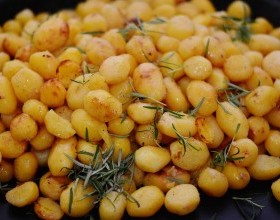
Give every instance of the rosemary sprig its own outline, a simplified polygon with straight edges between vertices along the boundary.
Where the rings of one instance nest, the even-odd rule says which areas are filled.
[[[227,101],[237,107],[241,107],[240,98],[249,94],[251,92],[237,85],[230,82],[228,82],[228,87],[224,89],[219,90],[225,97]]]
[[[167,112],[172,116],[176,118],[180,118],[179,119],[184,117],[185,115],[185,114],[180,112],[171,110],[165,107],[155,106],[143,106],[144,108],[156,110],[163,114],[163,113]]]
[[[190,147],[197,151],[198,151],[202,150],[191,144],[187,141],[187,137],[182,136],[178,131],[173,123],[172,122],[172,126],[173,130],[175,133],[177,137],[180,144],[183,145],[184,149],[184,155],[188,146],[189,147]]]
[[[68,171],[68,178],[75,180],[79,179],[84,181],[84,187],[87,187],[89,185],[93,186],[95,190],[92,192],[84,196],[84,198],[91,196],[96,196],[95,204],[99,203],[101,199],[107,195],[110,191],[116,191],[120,193],[124,193],[123,184],[123,176],[128,174],[132,175],[131,168],[134,162],[134,155],[132,154],[128,155],[125,159],[122,160],[122,153],[123,152],[119,151],[117,163],[113,161],[112,157],[114,153],[114,147],[102,152],[98,150],[93,154],[88,152],[77,152],[79,153],[86,154],[92,156],[92,160],[91,164],[87,165],[80,162],[65,154],[74,164],[74,168]],[[71,200],[68,208],[71,210]],[[72,192],[74,194],[74,187]]]
[[[161,24],[166,23],[166,20],[162,18],[158,17],[156,17],[156,18],[152,20],[147,22],[147,23],[152,24]]]
[[[137,92],[132,92],[131,95],[133,98],[141,99],[142,100],[147,99],[152,101],[161,105],[166,106],[166,104],[157,100],[153,98]]]
[[[261,205],[254,201],[252,197],[232,197],[232,198],[237,206],[238,209],[242,215],[246,220],[253,220],[260,214],[262,210],[265,206]]]
[[[230,161],[241,160],[245,158],[243,156],[239,157],[234,157],[239,154],[240,150],[241,149],[237,148],[237,152],[233,154],[229,155],[232,145],[233,141],[234,142],[236,134],[237,134],[240,128],[240,124],[238,124],[236,129],[235,134],[231,141],[223,150],[218,152],[219,151],[213,151],[211,152],[215,154],[214,155],[213,159],[211,162],[211,166],[214,167],[219,167],[224,168],[227,162]]]
[[[251,22],[252,24],[252,19],[249,17],[248,16],[245,5],[244,4],[243,10],[244,8],[244,16],[243,18],[239,18],[230,16],[224,16],[218,17],[223,20],[224,20],[224,24],[222,25],[222,29],[226,32],[230,33],[230,35],[233,30],[234,34],[232,37],[232,40],[239,40],[245,43],[247,43],[250,41],[251,35],[251,31],[249,25]]]
[[[204,57],[207,57],[209,51],[210,39],[211,38],[208,38],[206,43],[205,48]]]
[[[206,97],[203,97],[195,108],[189,112],[189,115],[194,116],[195,116],[201,107],[204,102],[205,98]]]

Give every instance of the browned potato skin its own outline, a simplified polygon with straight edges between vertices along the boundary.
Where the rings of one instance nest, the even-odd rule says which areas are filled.
[[[54,200],[59,200],[60,196],[60,195],[62,192],[71,181],[68,177],[64,176],[54,176],[50,173],[52,172],[47,172],[40,178],[39,185],[40,192],[45,196]]]
[[[32,41],[36,48],[41,51],[45,50],[54,51],[62,47],[67,41],[69,34],[69,27],[67,23],[60,18],[58,17],[51,17],[51,18],[44,22],[34,33]]]
[[[60,207],[58,203],[49,198],[39,197],[37,201],[35,202],[34,206],[34,210],[36,214],[40,219],[51,220],[57,220],[62,218],[64,214]]]

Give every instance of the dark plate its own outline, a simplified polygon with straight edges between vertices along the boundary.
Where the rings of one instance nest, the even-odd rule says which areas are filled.
[[[201,202],[197,210],[190,215],[181,217],[175,216],[167,212],[164,208],[150,219],[166,220],[169,219],[202,220],[221,220],[219,219],[233,220],[252,219],[253,215],[255,220],[275,220],[280,219],[280,203],[275,200],[270,189],[271,181],[260,182],[260,181],[251,180],[250,184],[243,191],[235,191],[229,190],[225,196],[221,199],[210,198],[201,193]],[[81,1],[77,0],[0,0],[0,23],[2,24],[4,21],[14,17],[17,12],[24,8],[31,8],[36,13],[44,11],[54,12],[62,8],[71,8]],[[248,2],[251,6],[253,13],[253,17],[262,16],[266,17],[268,19],[276,26],[280,25],[280,0],[249,0]],[[4,197],[0,195],[0,220],[18,220],[27,219],[33,220],[37,219],[31,207],[19,208],[14,207],[6,203]],[[264,206],[261,211],[250,205],[249,203],[243,202],[236,203],[232,198],[233,196],[240,197],[248,197],[252,198],[252,201]],[[226,8],[230,1],[231,0],[213,0],[214,3],[217,9],[221,10]],[[81,219],[90,219],[90,217],[88,216]],[[125,216],[125,219],[132,219],[126,216]],[[64,217],[65,220],[70,218]],[[92,215],[96,216],[94,212]]]

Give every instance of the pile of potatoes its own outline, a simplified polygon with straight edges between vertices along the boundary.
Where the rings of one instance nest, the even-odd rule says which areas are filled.
[[[152,217],[163,205],[170,212],[177,215],[186,215],[194,211],[199,205],[201,192],[213,197],[223,197],[229,189],[240,190],[246,187],[252,179],[273,181],[271,188],[276,199],[280,201],[280,84],[280,28],[275,28],[267,19],[260,17],[247,24],[250,31],[250,38],[247,42],[236,38],[234,29],[227,31],[222,28],[229,21],[224,18],[247,19],[251,14],[250,7],[243,1],[232,2],[225,11],[216,11],[210,0],[192,0],[188,1],[172,0],[88,0],[78,4],[74,9],[65,9],[53,14],[46,13],[34,14],[30,9],[25,9],[0,26],[0,186],[14,182],[18,185],[6,193],[6,199],[11,205],[19,207],[34,205],[34,211],[40,219],[61,219],[65,214],[72,217],[80,217],[89,214],[93,208],[99,208],[100,219],[121,219],[125,213],[132,217]],[[131,186],[124,188],[130,196],[112,190],[96,205],[95,196],[84,197],[95,190],[93,185],[85,185],[83,180],[67,178],[68,173],[75,165],[69,157],[85,165],[93,163],[90,156],[79,152],[87,152],[94,154],[98,149],[105,151],[114,145],[113,161],[117,162],[121,151],[122,160],[133,152],[135,161],[132,181],[125,177]],[[228,99],[231,85],[249,92],[237,98],[241,105],[235,105]],[[214,164],[215,155],[225,149],[227,150],[224,166]],[[38,171],[43,169],[48,171],[38,178]]]

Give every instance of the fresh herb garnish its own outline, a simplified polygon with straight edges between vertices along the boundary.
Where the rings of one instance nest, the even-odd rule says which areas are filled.
[[[180,134],[173,123],[172,122],[172,126],[173,130],[175,133],[178,139],[178,141],[182,146],[183,144],[184,150],[184,155],[188,146],[189,147],[190,147],[197,151],[198,151],[202,150],[191,144],[187,141],[188,137],[185,137]]]
[[[95,153],[88,153],[88,155],[92,156],[92,160],[91,164],[87,165],[80,162],[74,159],[66,154],[66,157],[73,161],[74,165],[73,169],[69,170],[68,175],[69,178],[75,180],[79,179],[84,181],[84,187],[87,187],[89,185],[94,187],[94,191],[84,196],[84,198],[91,196],[95,196],[96,198],[95,203],[99,203],[102,198],[106,196],[109,192],[114,191],[121,193],[125,193],[123,187],[124,182],[123,177],[124,175],[133,174],[131,170],[134,163],[134,155],[132,154],[128,155],[125,159],[122,159],[122,153],[123,152],[119,151],[117,163],[113,161],[114,147],[111,148],[103,152],[97,149]],[[71,204],[69,204],[69,208],[71,208]],[[84,152],[77,152],[80,153],[86,153]]]
[[[212,151],[213,155],[214,153],[213,159],[211,162],[211,166],[215,168],[215,167],[219,167],[224,168],[227,162],[230,161],[240,160],[244,159],[244,156],[238,157],[235,156],[238,155],[241,149],[237,148],[237,152],[233,154],[229,155],[232,145],[233,141],[234,142],[236,134],[237,134],[240,128],[240,124],[238,124],[236,129],[235,134],[231,141],[223,150],[219,151]]]
[[[251,92],[237,85],[230,82],[228,82],[228,87],[224,89],[219,90],[219,93],[220,91],[221,95],[224,95],[224,97],[228,102],[237,107],[241,107],[240,98],[245,96],[249,94]]]
[[[137,92],[132,92],[131,95],[133,98],[142,99],[140,100],[146,99],[150,100],[161,105],[166,106],[166,104],[159,101],[153,98]]]

